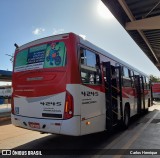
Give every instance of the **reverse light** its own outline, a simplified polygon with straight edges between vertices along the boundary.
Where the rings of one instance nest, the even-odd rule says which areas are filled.
[[[73,111],[74,113],[73,109],[74,111],[73,101],[73,97],[67,90],[66,92],[66,98],[65,102],[64,115],[64,119],[69,119],[73,117]]]

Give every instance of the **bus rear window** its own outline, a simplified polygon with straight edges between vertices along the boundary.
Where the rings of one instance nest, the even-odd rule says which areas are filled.
[[[65,66],[66,60],[66,47],[64,42],[53,42],[51,43],[40,45],[23,50],[18,53],[17,54],[15,60],[14,72],[17,72],[30,70],[46,68],[63,67]]]

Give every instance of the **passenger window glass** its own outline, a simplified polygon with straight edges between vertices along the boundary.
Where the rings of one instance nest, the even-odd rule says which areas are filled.
[[[150,89],[149,80],[146,76],[146,89]]]
[[[81,78],[83,83],[86,84],[100,84],[101,82],[100,73],[100,69],[99,56],[92,52],[83,48],[80,48],[81,64]]]
[[[86,62],[87,66],[94,67],[96,67],[96,55],[93,53],[87,50],[86,51]]]
[[[128,68],[124,67],[123,73],[124,71],[124,77],[129,77],[129,73]]]
[[[133,88],[135,86],[134,79],[134,73],[131,69],[130,74],[131,82]]]
[[[131,78],[129,76],[129,72],[128,68],[124,67],[123,68],[123,86],[126,87],[131,87],[132,85]]]
[[[139,72],[138,74],[135,70],[134,75],[139,75]]]
[[[146,78],[147,77],[143,76],[143,86],[145,90],[146,88]]]

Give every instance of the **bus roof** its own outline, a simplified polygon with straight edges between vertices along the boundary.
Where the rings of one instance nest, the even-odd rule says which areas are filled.
[[[34,45],[40,44],[41,43],[45,43],[47,41],[59,40],[63,39],[67,39],[68,38],[70,33],[65,33],[67,34],[62,34],[50,36],[35,40],[27,43],[19,47],[17,48],[19,49],[15,49],[19,51],[20,51],[28,47],[30,47]]]
[[[75,34],[71,32],[69,33],[68,33],[56,35],[46,37],[32,41],[23,45],[18,48],[18,51],[20,51],[28,47],[30,47],[34,45],[36,45],[40,43],[43,43],[47,41],[57,40],[69,38],[69,34],[73,34],[78,37],[79,37],[80,41],[80,43],[96,51],[101,54],[103,54],[103,55],[108,57],[113,60],[117,61],[118,63],[131,69],[147,77],[149,77],[149,76],[142,72],[125,62],[111,54],[104,50],[100,48],[88,41],[84,39],[78,35]]]
[[[152,84],[160,84],[160,82],[158,81],[156,82],[152,82]]]
[[[142,75],[143,75],[147,77],[150,77],[148,75],[135,68],[127,63],[118,58],[104,50],[98,47],[90,42],[86,40],[81,37],[79,37],[80,39],[80,43],[98,52],[99,53],[104,55],[105,56],[106,56],[111,59],[115,61],[116,61],[123,66],[125,66],[141,74]]]

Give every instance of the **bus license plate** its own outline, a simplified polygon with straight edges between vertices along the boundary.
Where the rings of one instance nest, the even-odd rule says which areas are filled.
[[[35,128],[40,129],[40,124],[35,122],[29,122],[29,126],[32,128]]]

